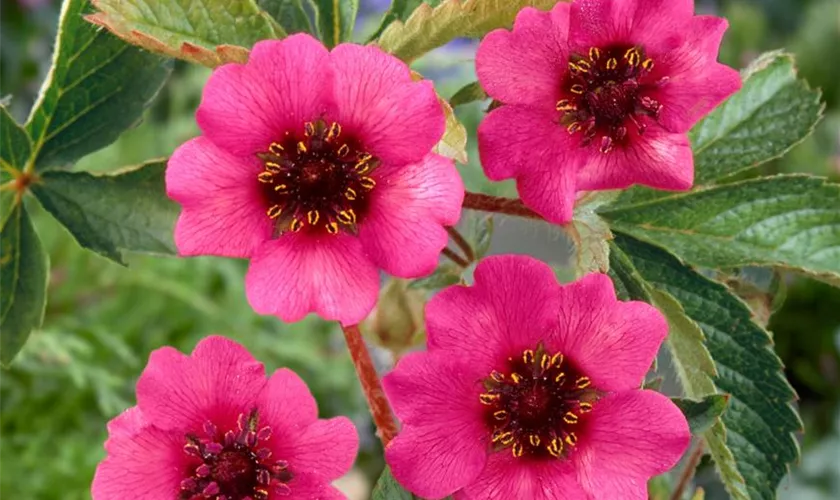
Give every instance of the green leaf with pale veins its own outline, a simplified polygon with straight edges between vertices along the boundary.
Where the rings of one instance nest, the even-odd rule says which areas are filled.
[[[779,51],[763,54],[741,73],[744,81],[742,89],[713,111],[693,128],[689,135],[693,149],[695,165],[695,185],[707,185],[780,157],[811,134],[822,115],[821,91],[810,88],[805,80],[798,78],[792,55]],[[615,205],[634,203],[667,196],[666,192],[635,186],[623,194]]]
[[[301,32],[312,33],[316,33],[303,6],[303,0],[258,0],[258,5],[267,13],[279,24],[287,34],[292,34]]]
[[[789,175],[761,178],[668,197],[643,203],[606,209],[599,214],[609,221],[612,229],[666,248],[679,257],[696,265],[715,268],[751,265],[784,267],[812,274],[818,278],[836,282],[840,279],[840,184],[827,183],[824,179],[800,175]]]
[[[389,9],[383,16],[379,26],[374,34],[369,38],[368,42],[371,42],[378,38],[385,29],[394,21],[405,21],[415,9],[424,3],[434,7],[440,4],[442,0],[393,0]]]
[[[474,82],[464,86],[453,95],[449,102],[453,108],[469,103],[486,99],[489,97],[482,87],[479,82]]]
[[[404,21],[395,21],[388,26],[376,42],[382,49],[395,55],[406,62],[410,62],[426,53],[459,37],[479,38],[494,29],[512,26],[517,13],[523,8],[529,6],[544,10],[550,10],[559,0],[444,0],[436,7],[423,3]]]
[[[31,152],[31,141],[27,133],[11,116],[8,112],[5,106],[0,106],[0,166],[3,172],[3,180],[6,180],[7,176],[11,170],[21,171],[25,169],[30,158]]]
[[[333,47],[343,42],[350,40],[359,8],[359,0],[309,0],[315,11],[316,23],[321,39],[327,47]]]
[[[742,481],[733,480],[732,471],[720,470],[728,490],[734,498],[774,499],[776,488],[791,464],[799,458],[799,448],[793,433],[802,431],[802,423],[790,403],[796,395],[782,374],[782,363],[773,351],[769,334],[752,321],[750,309],[724,286],[709,279],[680,263],[678,259],[663,250],[633,238],[617,233],[614,242],[625,254],[640,276],[655,289],[676,299],[689,319],[697,324],[705,335],[705,343],[718,371],[713,381],[719,390],[730,395],[729,405],[721,419],[725,428],[726,451],[733,456],[737,474],[743,477]],[[728,464],[715,457],[718,467]],[[715,450],[709,441],[713,455]]]
[[[42,324],[45,309],[49,264],[48,256],[43,247],[23,204],[17,204],[4,220],[0,236],[0,361],[4,365],[8,365],[23,346],[31,331]]]
[[[678,408],[682,411],[688,422],[692,435],[697,435],[706,431],[717,421],[726,409],[728,402],[728,396],[723,394],[718,394],[705,397],[701,400],[682,398],[672,398],[672,400]]]
[[[155,161],[127,170],[107,175],[95,175],[85,172],[68,172],[52,171],[44,173],[42,183],[32,186],[33,193],[46,209],[68,229],[80,245],[122,264],[122,250],[167,254],[176,253],[172,239],[174,223],[179,211],[178,206],[166,197],[164,181],[165,161]]]
[[[25,127],[33,142],[36,169],[42,170],[53,166],[68,166],[78,159],[111,143],[124,131],[139,122],[142,114],[164,83],[171,70],[171,63],[160,57],[126,44],[106,31],[87,23],[82,16],[90,10],[87,0],[68,0],[63,3],[52,66]]]
[[[390,472],[390,468],[386,466],[378,480],[371,495],[371,500],[420,500],[420,498],[402,488],[396,481]]]
[[[600,207],[608,204],[618,196],[618,191],[601,191],[588,193],[576,203],[572,222],[563,228],[571,239],[574,245],[574,265],[576,277],[580,277],[593,272],[606,272],[609,268],[609,241],[613,237],[606,222],[596,214],[596,210]]]

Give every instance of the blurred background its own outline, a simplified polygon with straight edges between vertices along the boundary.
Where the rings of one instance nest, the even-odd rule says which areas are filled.
[[[304,378],[319,401],[322,416],[349,415],[362,432],[362,448],[356,469],[341,487],[353,498],[364,499],[384,463],[340,334],[332,325],[311,318],[291,326],[255,315],[246,302],[243,281],[246,263],[229,259],[132,256],[126,269],[78,247],[69,235],[32,203],[38,229],[53,262],[44,329],[35,333],[10,369],[0,372],[0,497],[7,499],[72,500],[89,498],[89,486],[96,464],[104,456],[105,423],[134,402],[134,384],[152,349],[168,344],[188,353],[205,334],[221,333],[243,343],[270,369],[289,366]],[[772,289],[787,299],[768,321],[777,350],[800,397],[799,405],[807,431],[802,437],[803,459],[780,487],[780,498],[803,500],[840,499],[840,291],[810,280],[785,276]],[[784,47],[796,54],[800,74],[824,93],[827,114],[814,135],[781,160],[763,167],[769,172],[806,172],[840,179],[840,0],[697,0],[698,11],[728,17],[730,24],[720,59],[740,69],[762,51]],[[0,97],[19,121],[24,121],[49,65],[59,6],[58,0],[0,0]],[[76,169],[105,171],[169,155],[177,145],[198,133],[193,116],[208,69],[180,63],[141,125],[123,135],[115,144],[77,163]],[[533,254],[562,268],[569,256],[569,245],[558,231],[540,224],[498,220],[491,253],[516,252]],[[415,68],[435,81],[440,94],[447,98],[473,80],[474,41],[457,41],[424,57]],[[468,189],[495,194],[514,194],[512,184],[486,182],[476,160],[475,139],[470,137],[470,163],[461,167]],[[388,0],[363,0],[355,39],[361,41],[374,31]],[[476,103],[458,108],[459,118],[474,132],[486,104]],[[383,350],[375,352],[383,370],[394,360]],[[710,483],[707,498],[722,499],[727,496]],[[713,474],[707,471],[699,480],[713,483]]]

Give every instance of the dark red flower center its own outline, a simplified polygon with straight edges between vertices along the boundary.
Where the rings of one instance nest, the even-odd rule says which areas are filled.
[[[202,436],[187,434],[184,450],[191,460],[188,476],[181,482],[179,500],[211,499],[216,500],[268,500],[272,491],[279,495],[289,495],[291,490],[288,484],[294,477],[286,460],[272,460],[272,451],[264,445],[271,439],[271,427],[259,427],[257,410],[253,409],[249,415],[240,414],[237,420],[237,428],[223,433],[211,422],[204,423]]]
[[[301,135],[287,132],[281,141],[271,143],[267,151],[258,154],[264,165],[264,169],[258,176],[267,208],[266,215],[275,221],[278,232],[309,230],[337,234],[341,228],[354,233],[357,224],[364,215],[367,207],[368,195],[376,183],[370,174],[379,164],[378,159],[366,152],[359,142],[343,133],[342,128],[337,122],[318,121],[305,123]]]
[[[570,134],[582,133],[582,146],[597,142],[601,153],[609,153],[618,145],[625,145],[631,133],[644,134],[646,116],[657,120],[663,105],[648,96],[649,91],[665,83],[668,78],[661,78],[654,82],[650,76],[655,62],[646,56],[643,47],[619,45],[605,48],[591,47],[586,55],[574,54],[570,57],[568,64],[569,71],[562,88],[564,98],[557,102],[557,109],[563,115],[561,120]]]
[[[499,449],[510,448],[514,457],[558,458],[563,457],[577,444],[584,414],[590,412],[597,397],[589,378],[583,375],[560,353],[548,353],[539,345],[536,350],[525,350],[520,357],[510,357],[504,370],[493,370],[484,382],[486,391],[480,395],[480,402],[486,406],[485,419],[491,434],[492,443]]]

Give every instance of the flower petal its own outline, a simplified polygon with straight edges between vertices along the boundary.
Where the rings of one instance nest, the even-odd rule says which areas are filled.
[[[726,19],[709,16],[697,16],[692,19],[687,30],[687,36],[681,47],[665,54],[657,64],[656,71],[668,76],[668,82],[659,88],[650,96],[663,104],[659,122],[666,129],[672,132],[686,132],[699,120],[742,86],[739,72],[716,61],[722,37],[728,26]]]
[[[582,490],[575,477],[575,472],[568,461],[530,462],[514,458],[509,451],[504,450],[493,454],[487,459],[487,465],[481,475],[473,482],[461,491],[454,495],[455,500],[504,500],[517,499],[540,500],[553,500],[561,498],[565,500],[616,499],[625,497],[596,496],[590,497]]]
[[[694,176],[694,159],[686,134],[671,134],[657,126],[650,126],[643,135],[632,136],[627,147],[615,149],[605,155],[595,150],[586,166],[577,175],[577,190],[623,189],[633,184],[640,184],[659,189],[672,190],[686,190],[692,187]]]
[[[355,460],[359,445],[359,434],[352,422],[346,417],[336,417],[331,419],[317,420],[304,428],[293,431],[287,428],[281,429],[273,433],[271,441],[272,456],[290,462],[289,470],[294,474],[299,474],[318,479],[327,483],[340,477],[350,470]],[[290,486],[294,491],[295,485],[291,482]]]
[[[556,114],[553,107],[548,109],[528,108],[520,106],[502,106],[489,114],[479,126],[478,135],[480,156],[485,173],[492,180],[501,180],[516,177],[519,194],[527,206],[552,222],[565,223],[572,219],[575,191],[575,178],[585,158],[566,130],[556,122]]]
[[[392,275],[405,278],[414,278],[430,274],[437,265],[440,252],[447,244],[448,236],[443,226],[454,226],[460,217],[464,191],[463,183],[451,159],[431,153],[420,162],[403,167],[381,167],[382,173],[377,178],[377,186],[372,192],[367,215],[360,227],[359,238],[367,254],[376,265]]]
[[[134,428],[130,433],[125,421],[117,424],[118,420],[133,419],[139,415],[131,410],[115,418],[109,425],[109,430],[120,429],[111,434],[105,445],[109,455],[97,466],[91,489],[93,500],[121,500],[127,498],[142,500],[158,500],[164,498],[176,498],[180,490],[180,484],[187,465],[183,451],[183,436],[173,432],[167,432],[150,425]]]
[[[447,351],[449,356],[467,356],[480,377],[485,377],[511,354],[534,348],[552,330],[556,329],[559,303],[559,287],[554,273],[548,265],[532,257],[521,255],[504,255],[485,258],[477,266],[474,273],[474,285],[470,287],[454,286],[442,290],[429,301],[426,308],[426,320],[429,351]]]
[[[275,315],[287,322],[298,321],[311,312],[315,312],[325,319],[340,321],[345,324],[355,324],[364,319],[374,306],[379,289],[379,276],[376,268],[365,254],[357,237],[346,234],[317,236],[303,233],[286,234],[265,244],[254,256],[246,277],[246,291],[249,302],[257,313]]]
[[[275,429],[283,428],[296,432],[305,428],[316,421],[318,416],[317,404],[305,382],[295,373],[291,369],[283,368],[275,371],[268,381],[259,397],[259,407],[263,424],[271,426]]]
[[[322,479],[304,473],[295,477],[290,483],[291,492],[289,496],[284,496],[279,498],[291,500],[347,500],[346,496],[330,484]]]
[[[571,4],[569,40],[575,50],[582,53],[590,47],[603,47],[622,43],[643,45],[646,50],[660,51],[678,45],[683,27],[693,15],[694,7],[694,0],[576,0]]]
[[[474,367],[463,357],[426,352],[411,353],[400,360],[394,370],[384,377],[383,385],[395,412],[403,424],[402,430],[386,448],[385,457],[395,478],[410,491],[425,498],[442,498],[465,486],[475,478],[484,467],[489,440],[489,432],[483,423],[482,409],[479,399],[482,387]]]
[[[239,413],[249,412],[266,382],[263,365],[258,362],[239,344],[220,336],[210,336],[201,341],[189,357],[170,347],[164,347],[152,352],[148,363],[137,383],[137,394],[138,406],[147,420],[159,428],[185,431],[199,429],[208,420],[220,426],[233,426]]]
[[[335,71],[335,109],[333,118],[340,123],[344,129],[354,133],[367,150],[386,164],[401,165],[418,162],[429,153],[443,135],[446,122],[431,81],[413,82],[409,68],[406,64],[376,47],[351,44],[342,44],[332,50],[331,61]]]
[[[258,42],[251,51],[247,65],[229,64],[217,68],[208,80],[196,116],[199,126],[208,139],[224,150],[239,156],[252,157],[255,153],[267,150],[271,142],[280,139],[286,131],[302,129],[304,122],[321,116],[328,108],[331,102],[332,76],[328,51],[317,39],[305,34],[296,34],[281,40],[270,40]]]
[[[166,171],[166,186],[168,196],[184,207],[175,228],[175,240],[180,256],[211,255],[234,257],[249,257],[265,241],[271,238],[273,227],[271,221],[265,214],[265,207],[256,177],[262,168],[256,160],[250,161],[238,158],[220,149],[203,137],[197,137],[181,145],[170,158]]]
[[[551,12],[544,12],[530,7],[522,10],[518,14],[512,31],[500,29],[493,31],[482,40],[476,55],[476,70],[480,83],[490,96],[506,104],[534,105],[553,109],[558,100],[568,55],[567,44],[569,4],[561,1]]]
[[[573,283],[563,286],[560,295],[560,326],[551,337],[552,347],[564,353],[586,375],[592,379],[593,386],[604,391],[617,391],[638,388],[641,384],[667,334],[668,326],[662,314],[652,306],[641,302],[621,302],[616,299],[613,283],[605,274],[591,274]]]
[[[608,396],[596,403],[587,421],[585,438],[572,458],[580,483],[589,494],[597,498],[645,499],[647,480],[672,468],[680,459],[690,443],[690,434],[687,422],[681,412],[665,395],[652,391],[626,391]]]

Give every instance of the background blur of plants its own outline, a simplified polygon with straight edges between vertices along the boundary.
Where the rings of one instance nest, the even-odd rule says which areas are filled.
[[[133,386],[152,349],[167,344],[188,352],[203,335],[218,332],[243,343],[271,369],[287,365],[302,375],[318,399],[323,416],[351,415],[363,433],[362,452],[358,465],[368,477],[375,477],[383,463],[339,332],[329,325],[313,319],[292,325],[254,315],[246,303],[243,286],[244,262],[207,258],[185,260],[133,255],[126,269],[82,249],[51,219],[36,211],[37,225],[52,260],[48,307],[43,330],[36,332],[11,368],[0,373],[0,436],[0,497],[10,499],[89,499],[88,489],[96,463],[102,458],[106,421],[134,403]],[[840,291],[809,280],[782,278],[787,300],[769,323],[789,377],[798,392],[807,431],[803,438],[804,462],[779,491],[783,498],[810,500],[840,498]],[[840,0],[698,0],[698,11],[726,16],[731,24],[722,53],[723,62],[740,68],[761,51],[785,46],[796,55],[801,75],[823,91],[827,104],[826,117],[815,133],[782,160],[765,167],[776,172],[802,171],[840,178],[840,29]],[[3,0],[0,46],[0,96],[18,120],[23,121],[48,67],[58,10],[58,0]],[[197,134],[193,113],[209,70],[180,63],[143,123],[121,137],[117,143],[79,162],[76,169],[101,171],[170,154],[178,144]],[[458,41],[425,57],[415,68],[436,81],[439,93],[447,97],[474,78],[472,65],[475,43]],[[495,193],[511,193],[511,183],[488,184],[477,165],[474,136],[470,139],[471,164],[461,168],[469,189]],[[378,15],[390,2],[363,0],[356,40],[362,40],[378,25]],[[457,110],[469,130],[475,130],[483,105],[477,102]],[[505,241],[501,230],[493,247],[545,255],[524,244]],[[757,301],[768,300],[758,289],[751,291]]]

